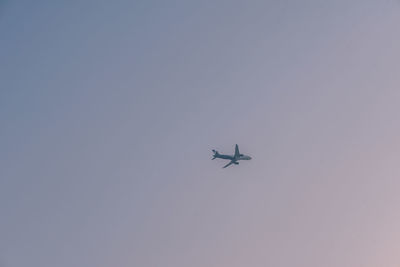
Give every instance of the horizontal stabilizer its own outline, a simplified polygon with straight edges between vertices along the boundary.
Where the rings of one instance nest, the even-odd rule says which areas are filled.
[[[213,161],[216,157],[217,159],[218,154],[219,155],[218,151],[217,151],[213,149],[212,151],[214,154],[212,159]]]

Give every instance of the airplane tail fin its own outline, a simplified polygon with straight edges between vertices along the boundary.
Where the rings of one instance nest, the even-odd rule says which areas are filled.
[[[216,157],[217,159],[218,154],[219,155],[218,151],[214,150],[212,150],[214,154],[212,159],[213,161]]]

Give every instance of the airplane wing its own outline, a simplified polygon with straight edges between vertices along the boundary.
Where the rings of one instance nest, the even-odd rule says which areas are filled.
[[[233,161],[230,162],[226,165],[222,168],[225,168],[231,165],[232,163],[233,165]]]
[[[236,143],[235,149],[235,153],[234,157],[237,158],[240,156],[238,145]]]

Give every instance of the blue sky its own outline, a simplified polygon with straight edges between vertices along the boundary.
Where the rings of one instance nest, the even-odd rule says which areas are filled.
[[[400,38],[398,34],[400,5],[395,1],[287,1],[113,1],[88,1],[57,3],[50,1],[4,1],[0,9],[0,124],[0,266],[195,266],[352,266],[399,266],[398,245],[400,241],[398,202],[399,175],[398,156],[400,151],[399,102]],[[211,149],[232,153],[237,142],[242,151],[254,159],[226,169],[221,161],[211,161]]]

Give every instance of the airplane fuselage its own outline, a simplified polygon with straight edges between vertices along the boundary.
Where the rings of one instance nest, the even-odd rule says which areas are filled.
[[[236,157],[232,155],[219,154],[219,155],[214,156],[217,158],[226,159],[234,161],[243,160],[251,160],[251,157],[246,155],[244,155],[242,154],[237,157]]]
[[[224,159],[234,160],[234,156],[230,155],[219,154],[214,157]]]

